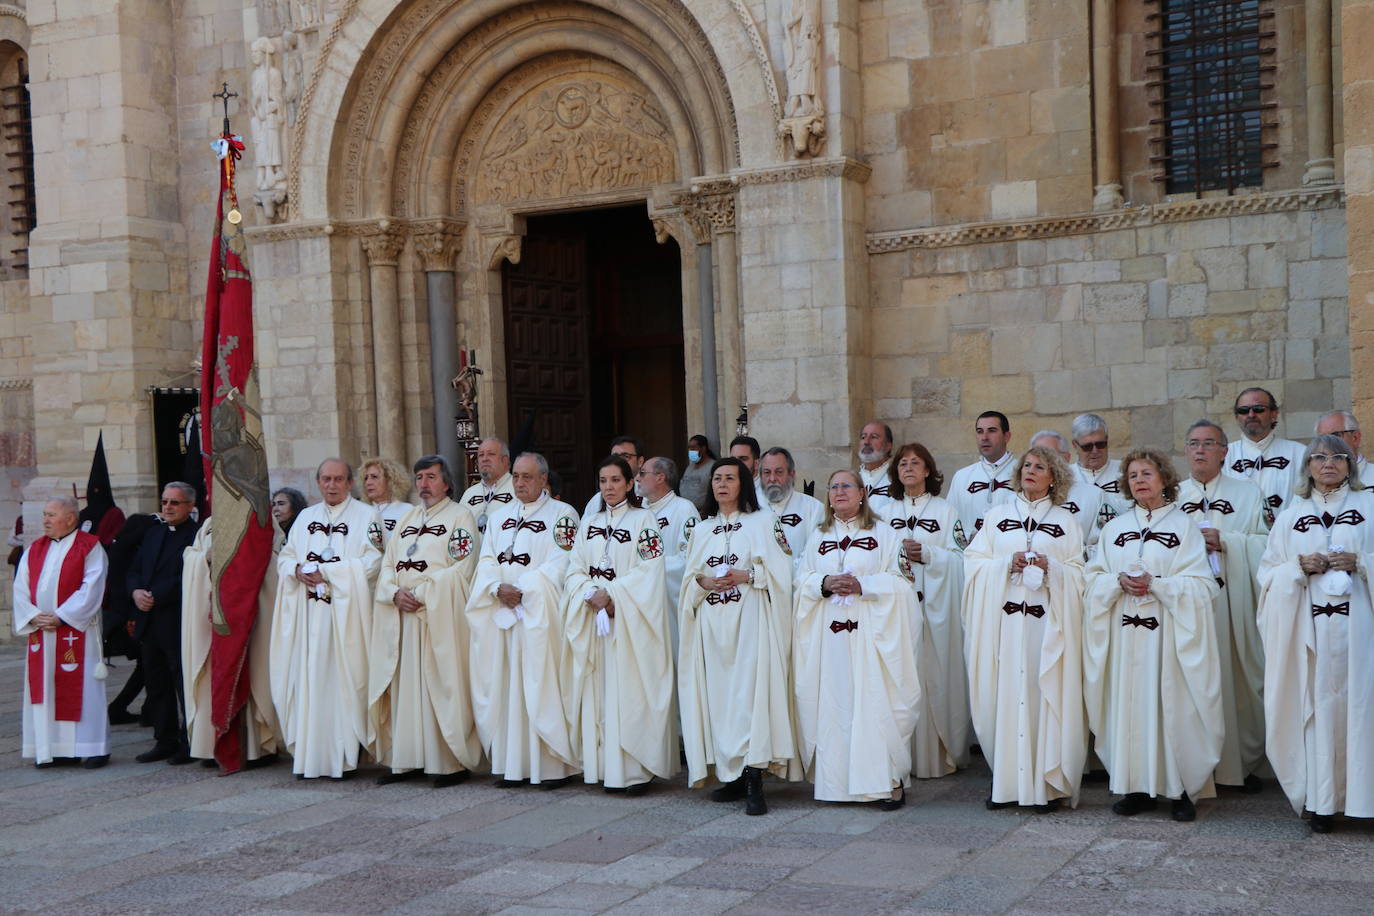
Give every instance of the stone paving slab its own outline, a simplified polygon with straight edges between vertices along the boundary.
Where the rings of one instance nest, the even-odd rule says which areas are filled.
[[[112,765],[99,771],[64,766],[40,772],[18,757],[16,739],[0,752],[0,912],[83,914],[201,913],[578,914],[881,914],[986,913],[1041,914],[1242,913],[1368,913],[1374,905],[1374,822],[1339,821],[1335,834],[1315,837],[1271,782],[1258,796],[1229,793],[1201,803],[1196,823],[1177,824],[1162,810],[1129,819],[1113,816],[1105,787],[1085,785],[1079,809],[1048,814],[985,809],[988,773],[981,761],[962,773],[912,786],[906,808],[887,814],[866,806],[815,803],[807,786],[769,783],[770,815],[746,818],[738,804],[716,804],[678,779],[635,799],[579,784],[552,791],[496,788],[488,776],[442,791],[421,783],[375,786],[375,766],[346,781],[295,780],[286,762],[224,778],[200,766],[139,765],[132,757],[152,743],[146,729],[116,727]],[[22,670],[18,652],[0,649],[0,739],[16,738]]]

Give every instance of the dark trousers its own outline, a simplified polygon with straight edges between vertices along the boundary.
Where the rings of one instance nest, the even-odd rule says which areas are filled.
[[[129,712],[128,707],[144,689],[145,681],[142,658],[136,661],[135,666],[119,693],[109,705],[112,710],[122,712]]]
[[[183,687],[179,640],[160,639],[151,628],[144,634],[142,663],[147,693],[145,704],[151,715],[155,741],[157,746],[189,751],[189,745],[185,723]]]

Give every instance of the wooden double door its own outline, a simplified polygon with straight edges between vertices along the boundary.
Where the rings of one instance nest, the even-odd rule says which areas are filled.
[[[502,266],[510,438],[513,448],[541,452],[562,479],[562,497],[579,508],[595,490],[595,467],[616,435],[633,434],[645,442],[648,455],[677,456],[685,446],[686,423],[680,256],[675,241],[658,244],[644,205],[528,218],[520,264]]]

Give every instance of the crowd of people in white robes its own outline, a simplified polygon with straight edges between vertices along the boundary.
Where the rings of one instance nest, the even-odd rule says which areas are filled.
[[[819,501],[798,489],[793,455],[741,435],[719,460],[694,436],[690,468],[699,498],[682,498],[676,465],[622,436],[596,470],[597,492],[581,512],[558,498],[545,458],[486,439],[476,453],[480,480],[463,491],[442,456],[423,456],[410,469],[376,458],[361,468],[362,500],[353,497],[354,468],[330,458],[317,471],[322,501],[293,513],[266,584],[247,677],[253,686],[244,725],[249,758],[285,751],[298,778],[346,778],[370,757],[382,784],[428,776],[441,788],[488,767],[500,785],[555,788],[575,779],[634,796],[686,769],[688,784],[763,815],[765,779],[811,782],[816,799],[900,808],[912,779],[942,778],[982,754],[991,772],[987,808],[1076,806],[1084,780],[1107,781],[1117,814],[1133,816],[1169,799],[1172,818],[1188,821],[1219,786],[1255,793],[1270,773],[1315,832],[1330,832],[1335,815],[1374,818],[1374,728],[1360,713],[1374,694],[1374,613],[1367,575],[1374,560],[1374,501],[1355,417],[1339,410],[1323,416],[1308,446],[1277,437],[1278,403],[1264,389],[1245,389],[1234,406],[1242,436],[1233,442],[1213,420],[1194,422],[1183,443],[1184,475],[1164,451],[1140,447],[1111,462],[1105,421],[1093,413],[1076,418],[1070,436],[1044,429],[1013,453],[1008,418],[990,410],[975,420],[978,460],[946,478],[920,442],[897,445],[884,423],[862,429],[857,467],[828,474]],[[56,758],[109,755],[98,632],[104,551],[75,527],[75,503],[57,498],[44,509],[44,531],[21,560],[15,584],[15,630],[27,638],[23,754],[46,766]],[[193,757],[211,756],[207,667],[210,524],[186,551],[183,585],[184,709]]]

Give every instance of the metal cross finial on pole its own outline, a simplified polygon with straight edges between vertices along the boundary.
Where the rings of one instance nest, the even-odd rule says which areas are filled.
[[[223,82],[221,92],[214,93],[212,97],[222,100],[224,110],[223,125],[223,135],[228,136],[231,134],[228,107],[230,99],[238,97],[238,92],[231,92],[228,88],[227,82]]]

